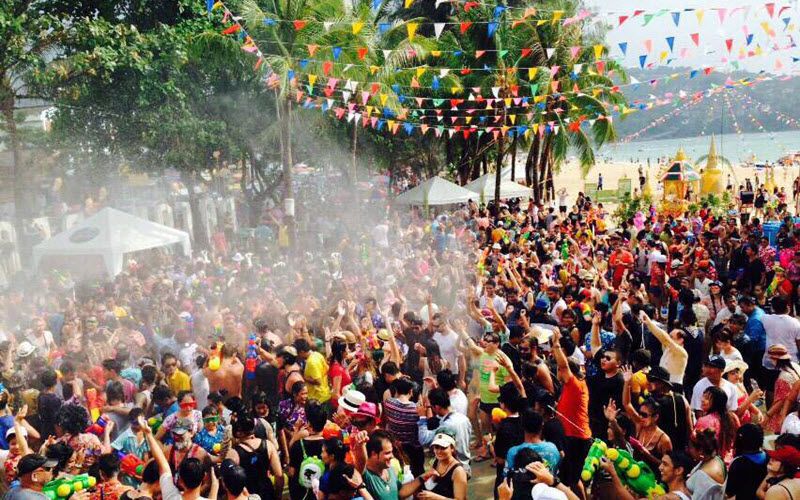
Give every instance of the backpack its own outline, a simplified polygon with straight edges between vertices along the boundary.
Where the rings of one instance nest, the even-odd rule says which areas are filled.
[[[318,484],[325,470],[325,465],[320,457],[307,455],[304,445],[304,440],[301,439],[300,442],[303,458],[299,468],[298,479],[298,483],[303,487],[307,489],[312,489],[314,484]]]

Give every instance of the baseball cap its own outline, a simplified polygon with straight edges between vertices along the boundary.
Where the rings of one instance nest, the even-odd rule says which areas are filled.
[[[10,427],[7,431],[5,435],[7,440],[11,437],[9,436],[13,436],[17,433],[16,432],[14,427]],[[26,428],[22,427],[21,428],[22,433],[21,431],[22,436],[27,438],[28,437],[28,433]]]
[[[20,459],[17,466],[17,472],[19,476],[31,473],[40,468],[50,468],[54,467],[58,464],[58,460],[52,458],[48,458],[39,454],[28,454]]]
[[[724,370],[726,366],[726,360],[720,356],[711,356],[709,359],[705,360],[703,364],[710,367],[719,369]]]

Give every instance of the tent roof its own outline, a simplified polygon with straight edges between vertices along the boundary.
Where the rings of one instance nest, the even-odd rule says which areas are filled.
[[[33,251],[39,255],[80,255],[97,254],[109,250],[120,253],[127,253],[179,243],[188,242],[189,236],[186,232],[143,219],[115,209],[107,207],[69,229],[35,246]]]
[[[488,173],[466,185],[465,188],[480,194],[486,199],[494,197],[494,194],[496,182],[495,173]],[[502,179],[500,185],[500,190],[501,198],[528,198],[532,194],[531,189],[515,182],[508,180]]]
[[[700,176],[688,162],[684,161],[676,161],[671,164],[666,172],[662,177],[661,181],[695,181],[700,180]]]
[[[471,199],[477,198],[475,193],[444,179],[440,177],[432,177],[415,187],[401,194],[395,198],[395,202],[404,204],[415,205],[443,205],[464,203]]]

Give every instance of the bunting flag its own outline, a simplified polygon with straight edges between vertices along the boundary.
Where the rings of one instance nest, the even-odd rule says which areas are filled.
[[[669,47],[671,53],[673,51],[674,45],[675,36],[670,36],[670,37],[666,37],[666,41]]]
[[[618,26],[620,26],[630,17],[626,15],[621,15],[623,16],[619,16],[618,21]]]
[[[676,27],[678,27],[679,26],[681,13],[679,12],[673,12],[671,13],[672,19]]]
[[[595,59],[600,59],[602,55],[604,48],[603,44],[598,44],[593,46],[594,51]]]
[[[498,23],[493,21],[494,22],[489,22],[487,25],[487,34],[489,38],[493,37],[497,29],[498,25]]]
[[[691,39],[696,46],[699,47],[699,33],[693,33],[689,35]]]
[[[353,22],[352,27],[352,31],[353,35],[358,35],[361,31],[363,29],[364,23],[363,21],[356,21],[358,22]]]
[[[222,31],[223,36],[224,35],[229,35],[237,33],[241,30],[241,25],[237,24],[234,24]]]
[[[581,47],[579,46],[574,46],[570,48],[570,51],[571,57],[574,61],[578,55],[581,51]]]
[[[626,56],[628,43],[626,42],[621,42],[620,44],[619,42],[619,47],[624,57],[625,54]]]
[[[774,17],[775,9],[775,3],[771,2],[770,3],[766,3],[764,6],[767,12],[771,18]]]
[[[410,22],[406,24],[407,32],[409,41],[413,41],[415,35],[418,28],[418,23],[414,22]]]
[[[725,42],[728,52],[730,53],[732,49],[733,41],[732,39],[726,39]]]
[[[643,45],[645,49],[648,54],[652,52],[652,41],[651,39],[647,39],[643,41]]]
[[[338,60],[341,55],[343,49],[340,47],[333,47],[332,50],[332,55],[334,60]]]
[[[445,23],[434,23],[434,28],[435,38],[438,40],[442,33],[445,26]]]
[[[294,29],[297,31],[301,30],[307,25],[307,21],[303,20],[294,20],[293,23]]]
[[[413,3],[415,1],[413,0],[404,0],[404,7],[405,9],[409,9]]]
[[[359,60],[364,60],[368,52],[368,48],[366,47],[359,47],[357,50],[357,55]]]
[[[647,55],[641,55],[639,56],[639,60],[640,68],[642,68],[643,70],[647,57]]]
[[[472,26],[473,22],[470,21],[460,22],[460,32],[462,35],[465,34],[468,29]]]
[[[723,23],[727,12],[727,9],[725,8],[718,8],[717,11],[718,17],[721,24]]]
[[[696,17],[698,22],[698,24],[702,24],[703,19],[704,17],[704,13],[705,13],[703,9],[697,9],[695,12]]]
[[[206,3],[208,13],[210,13],[213,11],[215,3],[215,0],[207,0]]]

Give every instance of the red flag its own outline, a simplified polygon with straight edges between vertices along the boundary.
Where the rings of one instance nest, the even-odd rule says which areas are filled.
[[[255,70],[258,70],[261,66],[263,63],[263,58],[261,57],[259,57],[254,67]]]
[[[729,53],[731,52],[733,43],[733,39],[726,39],[725,41],[727,49]]]
[[[295,20],[294,19],[293,24],[295,30],[298,31],[302,29],[306,26],[307,22],[303,20]]]
[[[620,16],[619,17],[619,25],[621,26],[629,17],[630,16],[624,15]]]
[[[365,57],[368,52],[368,48],[366,47],[359,47],[357,51],[358,57],[360,60],[364,60]]]
[[[370,92],[372,95],[377,94],[380,89],[380,84],[378,83],[373,83],[371,85]]]
[[[530,48],[523,48],[521,51],[521,57],[526,57],[532,53],[532,49]]]
[[[765,4],[765,7],[770,17],[774,17],[774,14],[775,4],[771,2]]]
[[[644,13],[646,11],[642,10],[635,10],[633,14],[633,17],[635,17]]]
[[[478,2],[474,1],[469,1],[464,4],[464,11],[468,13],[471,9],[476,7],[480,5]]]
[[[605,70],[605,61],[600,60],[602,61],[596,61],[596,65],[598,72],[602,74]]]
[[[710,75],[713,70],[713,67],[708,67],[704,69],[704,74],[706,75]]]
[[[693,33],[689,35],[696,46],[699,46],[699,33]]]
[[[333,64],[331,61],[324,61],[322,66],[324,75],[327,76],[330,72],[332,70]]]
[[[460,22],[460,33],[463,34],[470,28],[473,23],[470,21]]]
[[[460,70],[460,74],[462,75],[466,75],[471,73],[472,70],[469,68],[464,68]]]
[[[307,47],[309,54],[310,57],[313,57],[319,46],[314,44],[308,44]]]
[[[235,24],[231,26],[222,31],[223,36],[224,35],[229,35],[237,33],[241,30],[241,26],[239,24]]]

